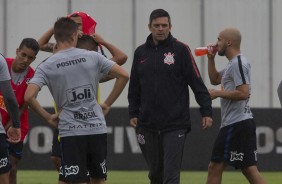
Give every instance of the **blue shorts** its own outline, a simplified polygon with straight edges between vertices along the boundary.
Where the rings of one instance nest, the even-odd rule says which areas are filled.
[[[11,143],[7,142],[9,153],[9,154],[18,159],[21,159],[22,158],[23,150],[23,141],[21,141],[17,143]]]
[[[235,123],[225,127],[221,128],[216,140],[214,146],[212,153],[211,162],[224,162],[236,168],[237,169],[241,169],[246,168],[250,166],[257,165],[257,156],[256,133],[256,127],[255,123],[252,119],[248,119],[240,122]]]

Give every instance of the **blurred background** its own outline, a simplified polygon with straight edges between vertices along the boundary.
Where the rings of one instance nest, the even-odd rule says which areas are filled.
[[[282,40],[281,34],[282,30],[282,25],[279,20],[282,15],[282,11],[279,11],[282,6],[282,0],[172,0],[144,0],[140,1],[136,0],[0,0],[0,51],[7,57],[14,57],[16,49],[24,37],[31,37],[38,39],[47,29],[51,27],[58,17],[65,16],[70,13],[76,11],[83,11],[87,13],[97,21],[96,32],[102,35],[107,41],[111,42],[123,50],[128,56],[128,61],[124,66],[127,71],[130,72],[134,51],[136,47],[144,42],[149,33],[148,26],[150,12],[157,8],[163,8],[169,12],[172,20],[172,32],[173,36],[190,46],[191,50],[209,43],[216,42],[219,31],[227,27],[236,27],[242,32],[242,43],[241,47],[242,53],[252,62],[252,83],[251,106],[254,107],[273,108],[280,107],[277,95],[277,87],[282,78],[282,63],[280,59],[282,55],[280,44]],[[194,57],[206,85],[210,87],[207,71],[206,57]],[[48,107],[53,105],[52,99],[47,89],[43,89],[39,96],[39,99],[43,105]],[[105,99],[109,93],[114,82],[109,82],[101,85],[101,99]],[[127,107],[127,89],[125,89],[121,96],[114,105],[116,107]],[[39,51],[37,60],[31,65],[35,67],[43,60],[51,54]],[[219,68],[223,68],[227,63],[226,58],[217,56],[217,64]],[[191,107],[197,107],[198,106],[194,99],[191,95]],[[213,102],[214,107],[219,107],[219,99]]]

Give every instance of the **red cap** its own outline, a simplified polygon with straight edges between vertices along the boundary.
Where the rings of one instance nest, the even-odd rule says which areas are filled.
[[[82,21],[82,24],[83,30],[82,30],[84,34],[91,35],[94,33],[95,33],[96,21],[92,19],[89,15],[83,12],[75,12],[67,16],[70,17],[75,14],[76,14],[81,17]]]

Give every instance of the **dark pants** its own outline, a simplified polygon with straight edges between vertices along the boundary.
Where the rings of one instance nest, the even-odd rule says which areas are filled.
[[[143,155],[149,167],[149,178],[152,184],[180,184],[180,172],[183,153],[184,145],[187,133],[187,130],[177,130],[168,132],[160,133],[148,130],[141,127],[136,128],[137,138]]]

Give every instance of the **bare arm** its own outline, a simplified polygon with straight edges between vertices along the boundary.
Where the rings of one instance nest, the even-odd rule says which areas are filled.
[[[99,83],[103,83],[113,79],[116,78],[114,75],[107,74],[103,76],[102,76],[99,81]]]
[[[20,107],[19,110],[19,117],[21,117],[25,111],[28,106],[26,103]],[[11,125],[12,127],[12,122],[11,117],[7,123],[4,128],[5,128],[6,131]]]
[[[126,61],[127,59],[127,55],[122,51],[118,48],[112,44],[104,40],[101,36],[96,33],[95,32],[92,36],[96,42],[102,45],[107,49],[108,49],[112,56],[111,60],[115,62],[119,65],[123,65]]]
[[[52,27],[39,38],[38,41],[40,48],[41,51],[52,52],[53,52],[53,50],[55,43],[49,43],[50,40],[53,35],[54,31],[53,27]]]
[[[116,80],[113,88],[111,92],[103,104],[101,104],[102,107],[104,111],[104,114],[108,114],[107,113],[112,104],[114,103],[121,93],[126,85],[128,81],[129,77],[128,73],[121,67],[118,65],[114,65],[108,74],[116,76]]]
[[[208,45],[207,46],[209,50],[209,52],[207,56],[208,58],[208,72],[211,84],[213,85],[217,85],[221,83],[221,78],[220,74],[216,69],[215,65],[215,61],[214,59],[217,52],[214,48],[217,46],[214,44],[210,44]]]
[[[221,83],[221,78],[220,73],[216,70],[215,63],[215,62],[213,58],[208,58],[208,72],[211,84],[213,85],[217,85]]]
[[[241,100],[245,100],[249,98],[249,85],[247,84],[242,84],[244,85],[237,86],[235,90],[231,91],[226,91],[211,89],[209,91],[212,99],[219,97],[226,99],[234,100],[238,101]]]
[[[55,127],[57,127],[58,121],[58,114],[53,114],[53,115],[46,111],[39,103],[36,98],[38,93],[40,89],[36,84],[29,84],[25,93],[25,94],[24,98],[26,102],[34,112],[38,114],[38,115],[44,119],[51,125]]]

